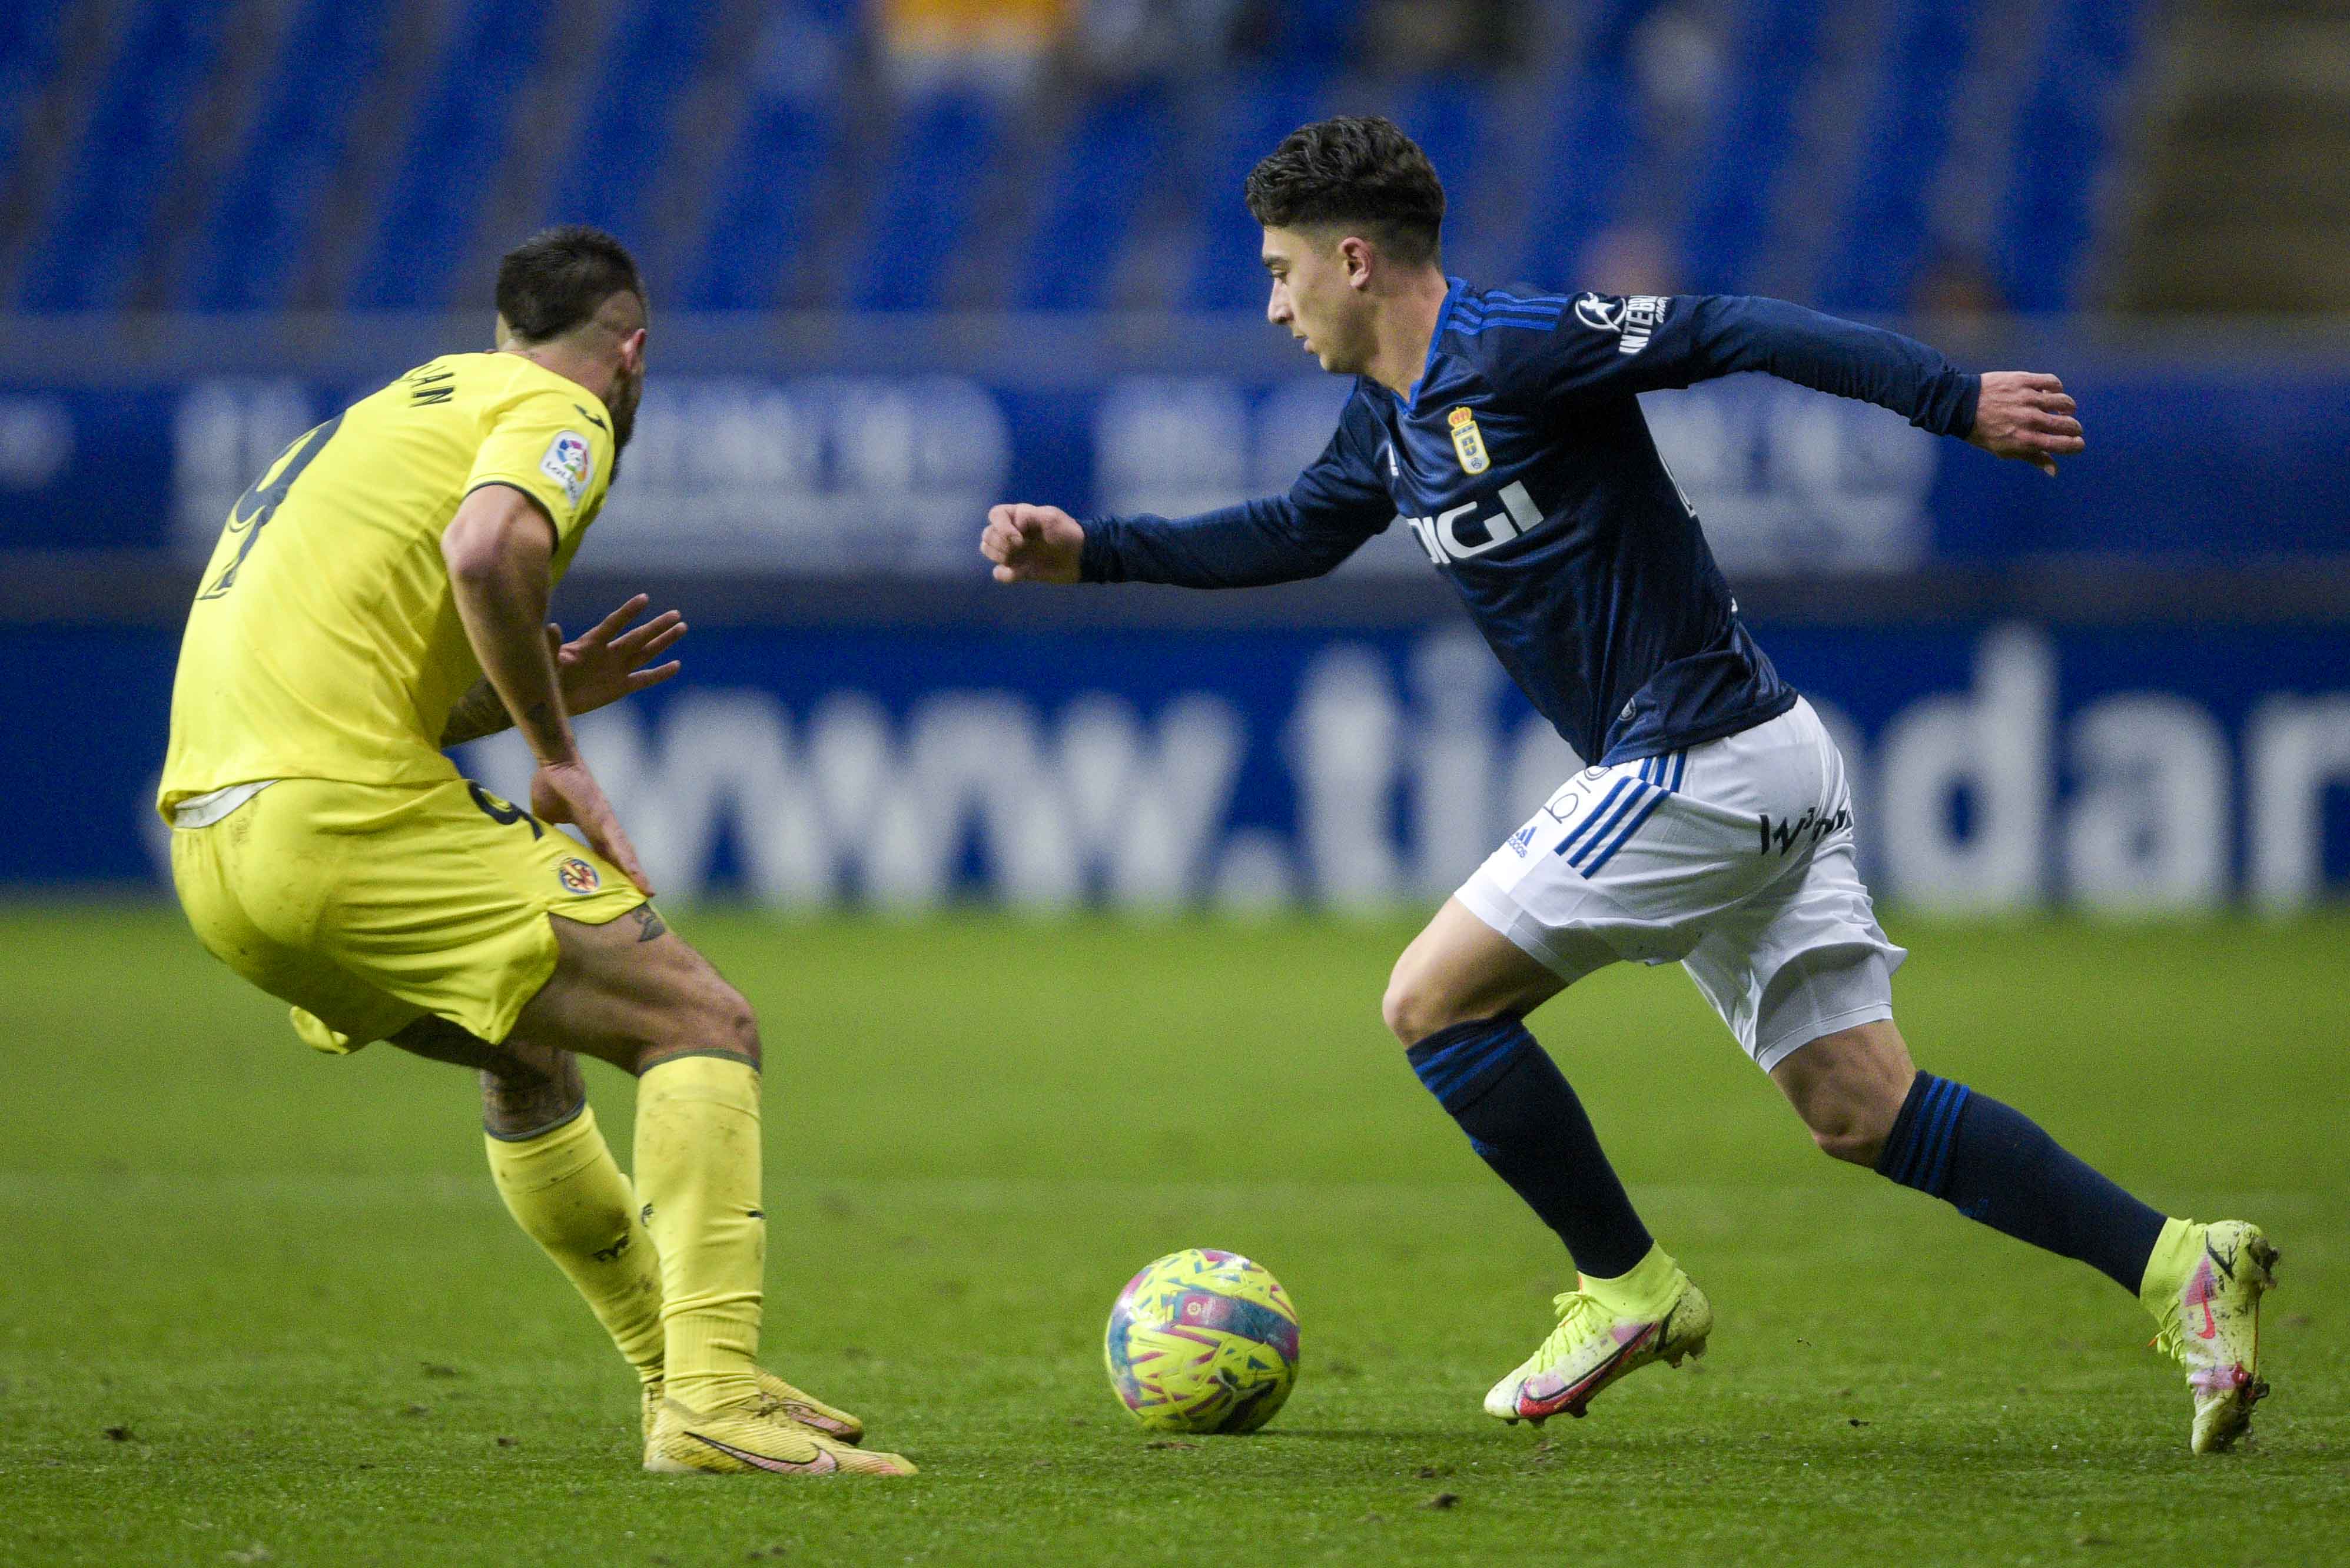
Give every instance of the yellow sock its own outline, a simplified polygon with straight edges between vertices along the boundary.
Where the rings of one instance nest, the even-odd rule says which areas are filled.
[[[762,1201],[759,1073],[738,1057],[679,1057],[649,1068],[639,1078],[635,1147],[638,1185],[661,1265],[667,1396],[701,1413],[755,1396],[754,1370],[763,1302],[764,1219]]]
[[[1638,1319],[1660,1319],[1671,1306],[1681,1287],[1682,1277],[1674,1260],[1653,1242],[1650,1251],[1626,1274],[1608,1279],[1582,1276],[1581,1289],[1618,1316]]]
[[[2178,1295],[2201,1255],[2202,1238],[2194,1221],[2174,1218],[2167,1219],[2149,1257],[2139,1288],[2140,1302],[2159,1323],[2168,1324]]]
[[[584,1106],[577,1117],[550,1131],[516,1141],[485,1137],[491,1169],[501,1197],[519,1225],[568,1276],[625,1357],[648,1379],[661,1376],[664,1349],[661,1274],[653,1242],[638,1217],[636,1199],[598,1131],[592,1109]]]

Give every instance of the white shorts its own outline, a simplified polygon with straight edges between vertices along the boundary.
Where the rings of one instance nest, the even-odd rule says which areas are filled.
[[[1766,1072],[1794,1050],[1826,1033],[1891,1017],[1890,975],[1908,956],[1880,929],[1855,867],[1850,794],[1842,757],[1809,704],[1800,700],[1791,711],[1746,732],[1663,756],[1586,770],[1569,781],[1461,888],[1456,896],[1472,913],[1570,983],[1616,958],[1656,964],[1678,960],[1747,1051]]]

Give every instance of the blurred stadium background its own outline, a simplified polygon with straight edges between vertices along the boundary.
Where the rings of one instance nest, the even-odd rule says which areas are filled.
[[[990,502],[1180,513],[1281,487],[1322,446],[1343,393],[1266,326],[1241,176],[1288,128],[1329,112],[1387,112],[1423,141],[1449,186],[1449,270],[1557,289],[1759,292],[1904,325],[1971,365],[2055,370],[2080,399],[2092,446],[2055,481],[1919,434],[1893,415],[1747,377],[1647,401],[1764,645],[1844,731],[1882,889],[1913,907],[2294,909],[2350,887],[2350,16],[2324,0],[18,0],[0,10],[0,641],[11,669],[0,778],[19,815],[2,881],[22,892],[160,887],[152,798],[175,642],[194,572],[233,499],[293,434],[413,362],[489,338],[489,275],[499,251],[547,222],[595,222],[638,250],[655,296],[654,375],[623,476],[561,604],[570,623],[642,587],[693,622],[685,679],[587,725],[593,756],[663,887],[778,905],[1378,906],[1440,897],[1575,764],[1507,687],[1400,529],[1324,582],[1244,595],[995,589],[973,547]],[[491,744],[472,764],[511,786],[517,757]]]

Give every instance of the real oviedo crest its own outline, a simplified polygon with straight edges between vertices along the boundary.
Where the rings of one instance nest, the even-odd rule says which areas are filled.
[[[1451,410],[1447,416],[1452,441],[1463,470],[1472,475],[1483,472],[1490,467],[1490,459],[1482,433],[1469,407],[1460,406]]]

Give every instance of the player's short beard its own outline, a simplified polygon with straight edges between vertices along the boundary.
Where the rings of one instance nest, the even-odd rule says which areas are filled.
[[[640,371],[633,376],[621,372],[616,379],[607,399],[607,407],[611,418],[615,452],[612,477],[617,480],[620,456],[632,438],[636,415],[642,392],[643,378]]]

